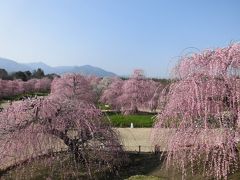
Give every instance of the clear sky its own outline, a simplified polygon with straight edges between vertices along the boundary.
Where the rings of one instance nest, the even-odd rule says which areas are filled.
[[[185,48],[194,47],[201,50],[207,48],[214,48],[228,45],[232,41],[240,41],[240,0],[187,0],[115,0],[13,0],[0,0],[0,57],[10,58],[19,62],[37,62],[41,61],[53,66],[66,65],[83,65],[88,64],[100,67],[116,73],[120,75],[129,75],[134,68],[139,68],[144,69],[147,76],[166,77],[170,69],[177,62],[178,58],[186,52]]]

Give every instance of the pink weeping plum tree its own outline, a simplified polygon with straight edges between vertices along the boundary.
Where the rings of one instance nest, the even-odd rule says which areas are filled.
[[[101,80],[102,78],[92,75],[88,75],[90,76],[85,76],[86,80],[89,82],[92,87],[98,86],[97,85]]]
[[[97,85],[96,90],[98,93],[98,94],[102,95],[101,94],[104,90],[108,88],[108,87],[113,81],[114,80],[116,79],[113,77],[103,77],[99,82]]]
[[[111,83],[103,92],[100,98],[100,102],[103,103],[110,105],[113,109],[120,111],[121,107],[121,101],[120,103],[119,98],[122,94],[122,88],[124,81],[122,79],[115,77],[117,78],[113,78]]]
[[[100,97],[104,88],[108,85],[107,81],[108,79],[111,83],[111,79],[113,78],[109,77],[102,77],[104,78],[95,76],[90,75],[92,76],[86,76],[86,79],[90,84],[93,90],[95,98],[96,98],[95,101],[95,102],[99,102]]]
[[[135,69],[133,74],[130,78],[130,79],[125,81],[122,88],[123,94],[119,97],[119,101],[121,102],[122,107],[122,111],[126,114],[130,114],[135,113],[139,111],[139,108],[142,108],[144,110],[148,108],[149,108],[149,102],[153,96],[155,91],[157,88],[157,83],[151,80],[147,79],[144,75],[144,74],[143,70],[137,69]]]
[[[166,90],[164,90],[167,89],[163,84],[159,83],[158,85],[156,82],[156,87],[155,89],[152,97],[148,103],[149,103],[149,107],[151,111],[156,112],[157,109],[161,109],[162,104],[161,100],[162,102],[162,98],[159,98],[165,95],[163,94],[166,94]],[[165,89],[164,88],[165,87]]]
[[[110,105],[114,108],[118,110],[119,110],[125,114],[130,114],[138,112],[139,108],[146,109],[150,108],[150,101],[151,99],[154,95],[154,93],[157,88],[157,83],[151,80],[147,79],[144,75],[144,74],[143,70],[136,69],[138,70],[135,70],[132,76],[127,80],[115,79],[103,93],[101,97],[101,102],[106,103]]]
[[[42,78],[44,79],[32,79],[30,80],[25,82],[21,80],[1,80],[0,78],[0,98],[8,97],[9,96],[13,96],[25,93],[38,92],[45,92],[50,90],[51,82],[51,80],[47,78]]]
[[[104,122],[101,111],[94,106],[87,97],[91,96],[86,94],[81,90],[88,90],[88,86],[81,76],[75,75],[66,75],[59,79],[55,79],[53,84],[51,95],[45,98],[15,102],[12,105],[0,112],[0,165],[3,166],[6,162],[19,161],[44,154],[50,151],[58,151],[63,148],[67,150],[76,163],[83,166],[91,177],[96,163],[101,164],[113,169],[119,165],[121,156],[123,151],[116,133],[109,125]]]
[[[51,90],[51,94],[55,94],[59,96],[60,98],[77,99],[91,103],[96,103],[95,101],[96,99],[95,94],[93,91],[93,89],[90,83],[86,78],[86,77],[79,74],[68,74],[64,75],[60,78],[55,78],[52,83]]]
[[[174,70],[176,77],[176,81],[170,85],[167,96],[163,97],[164,101],[164,106],[161,112],[158,116],[157,121],[154,127],[154,142],[158,143],[159,139],[164,138],[159,132],[164,128],[171,128],[171,134],[169,135],[166,148],[167,156],[167,168],[172,165],[176,166],[182,170],[183,178],[191,171],[192,174],[202,172],[204,176],[209,176],[218,179],[227,179],[228,175],[235,172],[239,166],[239,153],[237,145],[239,140],[240,114],[240,44],[233,44],[225,48],[220,48],[213,50],[206,50],[200,53],[196,53],[182,58]]]
[[[52,80],[48,78],[41,78],[43,79],[38,80],[40,79],[37,80],[35,85],[34,87],[35,91],[41,92],[44,91],[42,92],[49,91],[50,89]]]
[[[99,101],[102,94],[105,89],[107,89],[108,86],[112,83],[113,79],[116,79],[113,77],[102,77],[104,78],[100,78],[99,81],[96,82],[95,80],[94,83],[91,83],[93,88],[93,90],[95,93],[97,97],[97,101]]]

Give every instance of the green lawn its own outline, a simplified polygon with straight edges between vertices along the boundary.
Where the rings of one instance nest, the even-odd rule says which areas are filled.
[[[107,120],[111,120],[110,121],[113,127],[130,127],[131,123],[133,123],[134,127],[149,127],[149,128],[153,126],[154,120],[154,114],[142,114],[128,115],[124,115],[117,113],[105,113],[106,117]]]

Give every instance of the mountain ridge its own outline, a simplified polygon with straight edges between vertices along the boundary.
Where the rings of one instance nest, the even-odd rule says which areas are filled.
[[[19,63],[13,60],[6,58],[4,58],[0,57],[0,68],[4,69],[10,73],[18,71],[28,71],[26,70],[32,71],[36,69],[40,68],[47,74],[55,73],[60,75],[66,73],[79,73],[85,75],[93,75],[101,77],[105,77],[106,76],[110,77],[117,76],[115,73],[108,71],[105,70],[101,68],[89,65],[75,66],[56,66],[54,67],[50,66],[43,62],[23,63]]]

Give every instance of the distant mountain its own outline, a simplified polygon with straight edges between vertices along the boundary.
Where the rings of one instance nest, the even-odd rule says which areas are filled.
[[[106,71],[103,69],[89,65],[77,66],[62,66],[52,67],[45,64],[41,62],[37,63],[31,63],[25,64],[30,67],[32,68],[30,69],[35,69],[40,68],[44,70],[44,72],[48,74],[53,73],[61,74],[68,73],[78,73],[86,75],[93,75],[101,77],[110,76],[110,77],[114,76],[118,76],[117,75],[111,72]]]
[[[12,72],[19,71],[23,71],[32,70],[29,66],[22,64],[20,64],[12,60],[7,59],[3,58],[0,58],[0,68],[4,69],[11,73]]]
[[[62,66],[52,67],[44,63],[40,62],[35,63],[31,63],[23,64],[15,62],[15,61],[3,58],[0,58],[0,68],[6,69],[8,72],[25,71],[30,70],[30,71],[40,68],[43,70],[44,70],[45,74],[56,73],[56,74],[73,73],[79,73],[85,75],[93,75],[101,77],[109,76],[107,77],[117,76],[117,75],[111,72],[106,71],[103,69],[96,67],[88,65],[80,66]]]
[[[40,68],[43,70],[44,70],[45,74],[48,74],[56,72],[55,71],[53,67],[49,66],[44,63],[40,62],[36,62],[38,63],[26,63],[25,65],[29,67],[30,67],[30,69],[34,70]]]
[[[78,73],[76,72],[83,74],[89,75],[93,74],[100,77],[107,76],[115,76],[117,75],[111,72],[106,71],[100,68],[88,65],[83,65],[85,66],[76,66],[73,68],[73,72]]]

